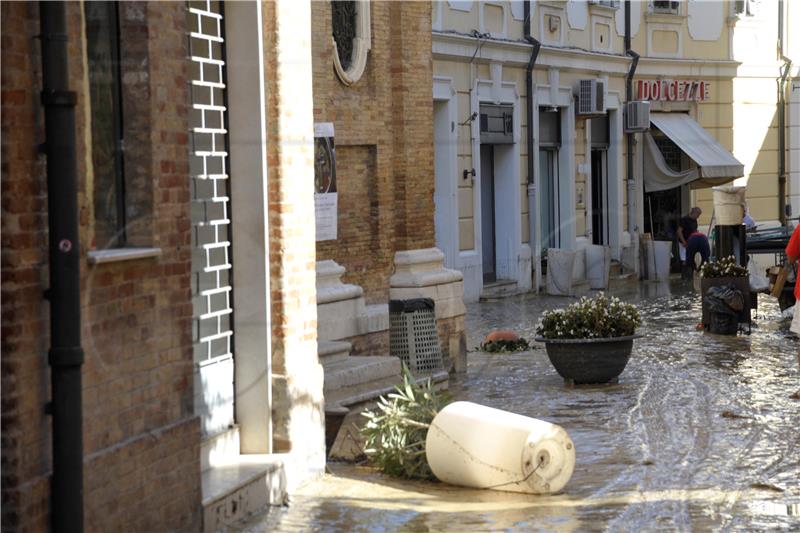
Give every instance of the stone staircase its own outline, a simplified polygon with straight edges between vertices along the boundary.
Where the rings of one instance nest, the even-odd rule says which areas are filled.
[[[331,260],[317,261],[317,311],[318,357],[324,372],[324,389],[326,421],[339,420],[325,430],[335,433],[340,420],[341,427],[328,455],[333,458],[352,459],[361,455],[363,448],[358,429],[365,422],[360,412],[372,406],[378,398],[391,392],[402,382],[401,362],[398,357],[387,355],[351,355],[352,345],[347,339],[372,334],[389,334],[389,315],[388,304],[366,305],[362,287],[342,282],[345,268]],[[403,287],[394,290],[393,298],[432,297],[428,294],[419,294],[419,287],[405,287],[414,283],[417,278],[397,281]],[[448,297],[447,287],[440,284],[423,287],[435,291],[444,312],[452,308],[458,311]],[[444,369],[429,377],[440,387],[446,387],[449,375]],[[441,262],[441,252],[434,258]],[[426,380],[429,376],[420,376],[418,380]]]
[[[318,341],[318,355],[324,370],[325,378],[323,391],[327,406],[339,405],[347,407],[357,403],[373,399],[393,389],[401,380],[401,364],[399,358],[392,356],[350,356],[351,344],[345,341]]]
[[[391,392],[402,382],[400,358],[393,356],[349,356],[350,343],[342,341],[319,341],[318,355],[325,374],[324,393],[326,404],[326,417],[339,418],[338,427],[332,430],[339,434],[332,438],[329,459],[352,460],[363,457],[363,442],[359,432],[365,421],[361,414],[364,410],[373,408],[378,398]],[[436,389],[447,389],[449,376],[444,369],[427,376],[417,376],[417,382],[423,382],[430,378]],[[346,414],[341,412],[344,406]]]

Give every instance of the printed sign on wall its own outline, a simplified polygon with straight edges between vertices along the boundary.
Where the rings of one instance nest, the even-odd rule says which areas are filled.
[[[338,200],[336,184],[336,167],[333,123],[315,123],[315,149],[314,153],[315,163],[314,168],[316,241],[334,240],[337,238],[337,214]]]

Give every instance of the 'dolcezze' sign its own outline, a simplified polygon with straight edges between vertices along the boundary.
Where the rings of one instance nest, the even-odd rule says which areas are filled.
[[[662,101],[706,101],[710,100],[710,82],[702,80],[665,80],[638,80],[636,85],[637,89],[637,100]]]

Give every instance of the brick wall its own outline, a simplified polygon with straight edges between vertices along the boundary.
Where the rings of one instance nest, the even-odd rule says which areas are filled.
[[[349,88],[341,83],[334,70],[330,2],[312,2],[312,38],[314,105],[314,122],[334,122],[337,157],[337,188],[339,193],[338,240],[317,243],[317,259],[333,259],[347,269],[343,281],[363,286],[367,303],[386,301],[394,251],[434,246],[432,80],[430,3],[420,2],[371,2],[371,47],[362,79]]]
[[[122,5],[123,31],[135,31],[140,58],[137,74],[125,77],[126,94],[136,95],[137,113],[127,125],[136,146],[125,160],[136,196],[145,206],[131,221],[137,236],[162,249],[161,257],[90,266],[85,254],[95,241],[92,219],[93,206],[88,97],[82,49],[82,4],[70,2],[67,6],[70,60],[70,87],[78,93],[76,113],[79,190],[83,345],[86,355],[83,377],[85,475],[84,482],[86,527],[90,531],[131,530],[197,530],[200,518],[199,424],[192,412],[189,191],[187,160],[185,9],[182,3],[134,3]],[[49,313],[41,294],[48,284],[45,161],[35,150],[44,135],[38,95],[40,63],[38,10],[35,3],[2,3],[2,453],[3,529],[45,530],[49,519],[50,419],[42,413],[49,398],[49,372],[46,362]]]

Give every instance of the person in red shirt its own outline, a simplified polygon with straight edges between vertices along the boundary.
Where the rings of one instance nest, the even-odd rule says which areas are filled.
[[[791,266],[800,256],[800,223],[795,228],[785,251],[787,258],[785,268]],[[800,336],[800,280],[795,280],[794,295],[796,299],[794,310],[794,316],[789,330]],[[800,366],[800,348],[797,355],[798,359],[798,363]]]

